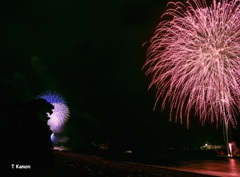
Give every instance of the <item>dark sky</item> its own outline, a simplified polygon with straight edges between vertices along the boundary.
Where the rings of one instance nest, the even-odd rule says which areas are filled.
[[[105,0],[101,1],[93,0],[21,0],[1,0],[0,5],[0,20],[1,24],[0,43],[0,53],[1,63],[0,67],[1,99],[9,102],[18,101],[26,101],[34,98],[43,91],[52,90],[61,93],[68,103],[71,114],[66,132],[81,141],[106,141],[110,139],[113,143],[132,144],[143,146],[173,146],[177,145],[186,146],[201,146],[207,141],[211,143],[221,143],[223,140],[221,127],[217,130],[215,126],[209,124],[202,126],[197,118],[191,119],[189,130],[184,123],[169,122],[169,111],[160,112],[160,103],[157,109],[153,112],[154,98],[154,89],[148,91],[149,78],[145,77],[142,67],[146,59],[146,53],[147,45],[142,46],[153,34],[168,1],[164,0]],[[238,132],[238,140],[240,136]]]

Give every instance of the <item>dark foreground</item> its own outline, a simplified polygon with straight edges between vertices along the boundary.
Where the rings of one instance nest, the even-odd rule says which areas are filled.
[[[11,175],[16,176],[21,176],[32,177],[30,176],[39,177],[51,177],[96,177],[199,177],[208,176],[210,175],[205,175],[194,173],[175,170],[165,167],[138,164],[138,163],[125,162],[106,159],[99,157],[65,152],[55,151],[55,161],[56,167],[52,170],[46,170],[40,169],[37,171],[15,169],[15,170],[11,171]]]

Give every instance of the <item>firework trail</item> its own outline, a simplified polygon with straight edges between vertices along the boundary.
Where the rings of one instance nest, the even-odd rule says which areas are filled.
[[[152,78],[149,88],[156,87],[156,100],[154,110],[160,99],[162,103],[161,108],[163,110],[168,102],[170,103],[171,120],[173,116],[182,123],[182,119],[186,118],[187,125],[189,128],[189,119],[191,111],[195,111],[195,116],[198,116],[203,124],[207,121],[218,124],[224,122],[230,122],[233,127],[236,127],[237,122],[236,117],[240,108],[240,26],[240,0],[221,0],[218,2],[214,0],[209,7],[205,0],[188,0],[185,4],[180,2],[170,2],[166,11],[161,18],[167,18],[159,23],[153,36],[150,40],[150,45],[147,52],[147,60],[143,67],[147,76],[151,76]]]
[[[38,96],[38,98],[42,98],[46,100],[46,101],[50,103],[54,106],[53,113],[51,114],[47,113],[49,118],[50,118],[48,121],[48,125],[49,125],[53,133],[55,133],[61,131],[62,126],[66,123],[70,115],[70,112],[66,102],[64,98],[59,94],[55,92],[48,91]]]

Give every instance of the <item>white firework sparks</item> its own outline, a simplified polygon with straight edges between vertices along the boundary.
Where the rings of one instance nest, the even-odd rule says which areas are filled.
[[[59,131],[62,127],[67,121],[69,117],[70,113],[69,109],[68,108],[65,104],[59,103],[52,103],[53,107],[54,105],[53,113],[50,115],[49,113],[48,116],[50,119],[48,121],[48,125],[49,125],[51,129],[54,133],[59,132]]]
[[[53,113],[50,115],[48,112],[48,116],[50,119],[48,120],[48,124],[53,133],[56,133],[61,131],[64,124],[66,123],[70,116],[70,112],[66,102],[64,98],[59,94],[55,92],[47,91],[37,97],[38,98],[42,98],[46,100],[46,101],[50,103],[54,106]]]

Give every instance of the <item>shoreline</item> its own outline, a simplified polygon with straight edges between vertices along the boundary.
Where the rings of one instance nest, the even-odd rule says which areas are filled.
[[[98,177],[108,176],[121,177],[128,176],[135,177],[133,176],[152,177],[166,177],[166,176],[170,177],[174,176],[183,177],[197,177],[212,176],[210,175],[200,174],[176,169],[176,168],[167,167],[152,165],[143,164],[132,162],[117,161],[113,160],[105,159],[100,157],[87,155],[83,154],[77,154],[69,152],[59,152],[54,152],[55,156],[56,166],[59,169],[63,169],[76,172],[74,173],[82,173],[88,176],[100,176]]]

